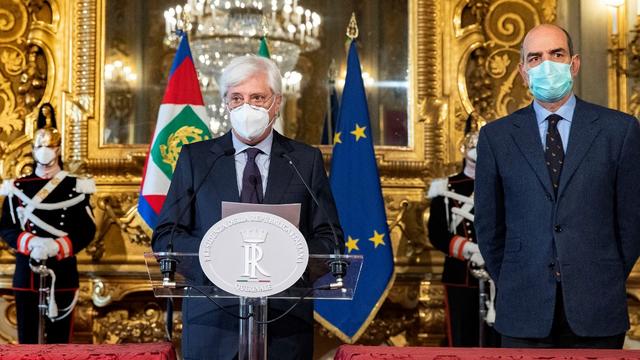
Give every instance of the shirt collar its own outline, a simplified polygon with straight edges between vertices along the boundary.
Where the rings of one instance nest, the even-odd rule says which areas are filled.
[[[259,143],[253,146],[246,144],[239,140],[233,131],[231,131],[232,135],[232,143],[235,150],[235,155],[236,155],[244,151],[248,148],[253,147],[258,149],[268,156],[270,156],[273,140],[273,128],[267,137]]]
[[[576,105],[576,98],[574,94],[572,94],[568,101],[560,107],[557,111],[553,113],[541,106],[537,101],[533,100],[533,107],[536,115],[536,119],[539,126],[546,120],[548,116],[552,114],[556,114],[571,123]]]

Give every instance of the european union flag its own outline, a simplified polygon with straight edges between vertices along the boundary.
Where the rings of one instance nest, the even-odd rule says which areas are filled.
[[[316,319],[344,341],[350,343],[357,341],[376,314],[393,282],[394,274],[392,248],[375,157],[367,103],[355,41],[352,41],[349,49],[346,80],[341,101],[340,115],[337,128],[335,132],[330,180],[332,190],[345,236],[347,254],[362,254],[364,261],[354,299],[350,301],[323,300],[315,302]]]

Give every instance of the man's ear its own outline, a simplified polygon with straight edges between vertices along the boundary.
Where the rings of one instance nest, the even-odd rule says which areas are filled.
[[[581,58],[579,54],[575,54],[573,57],[570,69],[573,77],[577,77],[580,68],[581,62]]]
[[[521,62],[518,65],[518,71],[524,83],[528,88],[529,86],[529,81],[527,72],[525,68],[525,64]]]

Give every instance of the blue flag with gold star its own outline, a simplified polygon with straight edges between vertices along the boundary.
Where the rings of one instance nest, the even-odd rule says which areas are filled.
[[[364,261],[353,301],[323,300],[315,300],[315,317],[321,324],[334,333],[344,342],[353,343],[361,336],[380,308],[393,282],[394,276],[393,259],[391,243],[374,150],[367,101],[355,41],[352,41],[349,49],[346,80],[342,96],[338,125],[335,131],[330,181],[340,220],[345,236],[347,254],[363,254]]]

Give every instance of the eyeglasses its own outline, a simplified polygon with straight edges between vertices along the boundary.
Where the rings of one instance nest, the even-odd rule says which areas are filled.
[[[227,106],[232,109],[240,106],[246,103],[250,104],[250,105],[258,107],[262,107],[269,103],[269,101],[273,98],[275,93],[268,97],[263,94],[253,94],[249,96],[249,100],[247,101],[240,95],[236,94],[227,98],[226,101]]]

